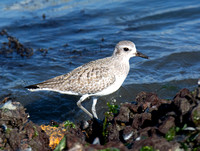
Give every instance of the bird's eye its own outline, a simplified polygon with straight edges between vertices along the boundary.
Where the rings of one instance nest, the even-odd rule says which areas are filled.
[[[126,47],[122,49],[125,51],[129,51],[129,48]]]

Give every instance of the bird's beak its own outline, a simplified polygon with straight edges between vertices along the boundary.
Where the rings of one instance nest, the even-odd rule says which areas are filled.
[[[136,57],[137,56],[148,59],[149,57],[137,51],[136,53]]]

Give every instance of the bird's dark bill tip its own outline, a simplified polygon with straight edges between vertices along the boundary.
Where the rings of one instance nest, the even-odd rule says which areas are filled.
[[[140,52],[138,52],[137,51],[136,56],[141,57],[147,59],[149,59],[149,57],[144,54]]]
[[[36,85],[28,85],[30,86],[26,86],[25,88],[30,89],[36,89],[40,88]]]

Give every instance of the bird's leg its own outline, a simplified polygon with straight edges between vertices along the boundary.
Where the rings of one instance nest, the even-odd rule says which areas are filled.
[[[98,118],[96,112],[96,111],[95,107],[97,102],[97,98],[94,97],[93,99],[92,110],[93,115],[97,120]]]
[[[90,96],[86,94],[87,95],[83,95],[79,100],[77,103],[77,106],[80,108],[87,114],[92,118],[93,118],[93,115],[86,109],[81,105],[81,101],[82,102],[87,98]]]

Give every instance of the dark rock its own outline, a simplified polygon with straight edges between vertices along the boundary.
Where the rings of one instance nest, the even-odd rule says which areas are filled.
[[[183,119],[185,120],[189,120],[188,119],[190,116],[189,115],[193,108],[196,104],[196,102],[194,98],[192,96],[188,89],[184,88],[185,89],[180,90],[176,95],[174,98],[174,102],[173,102],[174,104],[177,108],[177,114],[181,114],[179,115],[180,117],[180,123],[183,123]],[[188,121],[184,121],[186,122]]]
[[[196,105],[194,98],[193,98],[188,89],[184,88],[186,89],[183,89],[178,92],[174,98],[174,103],[179,109],[179,111],[183,114],[181,115],[185,115],[190,109],[192,107]]]
[[[132,113],[137,113],[138,107],[139,106],[131,103],[125,103],[121,105],[124,106],[128,108]]]
[[[28,136],[27,143],[32,149],[33,150],[50,150],[49,145],[49,139],[48,137],[42,129],[37,125],[31,122],[29,122],[29,124],[28,122],[24,128],[25,133],[26,131],[26,136]]]
[[[121,151],[128,151],[127,147],[122,143],[120,142],[116,142],[118,143],[114,142],[111,141],[109,142],[104,145],[88,145],[90,146],[83,148],[86,150],[84,151],[89,151],[104,150],[115,150],[113,149],[117,150],[117,149]]]
[[[151,137],[155,135],[156,135],[157,129],[156,127],[148,127],[138,130],[138,136],[137,140],[138,138],[141,139],[145,139],[149,137]]]
[[[178,105],[179,108],[183,116],[184,115],[190,110],[190,104],[186,98],[182,98],[182,99],[176,101],[175,104]]]
[[[124,123],[129,122],[129,118],[130,116],[129,115],[130,111],[128,107],[127,106],[123,106],[123,104],[120,108],[119,114],[118,114],[116,118],[115,116],[115,121],[119,121]]]
[[[147,127],[144,125],[143,125],[145,121],[150,121],[151,119],[151,114],[149,113],[143,113],[139,114],[135,114],[133,118],[132,127],[136,129],[137,129],[143,126],[143,127]]]
[[[142,147],[147,146],[149,146],[154,147],[152,148],[158,150],[163,151],[175,151],[175,150],[180,148],[180,145],[178,143],[174,142],[168,142],[166,139],[155,136],[154,137],[150,137],[142,140],[136,141],[135,142],[133,146],[133,147],[135,151],[139,151]]]
[[[3,101],[3,103],[1,103],[0,116],[0,125],[5,127],[4,131],[1,127],[0,136],[0,147],[4,149],[5,150],[24,150],[28,149],[35,150],[41,150],[45,151],[50,150],[49,145],[49,140],[48,136],[44,133],[38,125],[31,123],[33,122],[28,122],[28,115],[29,114],[25,113],[25,108],[18,102],[6,102],[12,100],[8,99],[6,100],[8,101]]]
[[[158,110],[159,107],[164,104],[170,104],[170,101],[165,100],[161,99],[159,99],[157,95],[153,93],[142,92],[140,93],[136,96],[136,100],[138,103],[138,113],[147,112],[151,113],[152,112]]]
[[[192,110],[192,112],[191,117],[193,122],[196,126],[200,128],[200,104]]]
[[[20,129],[20,130],[22,129],[24,124],[28,121],[28,114],[26,113],[25,112],[26,109],[19,103],[17,102],[12,102],[11,104],[17,108],[13,110],[12,110],[5,108],[0,109],[0,125],[4,124],[9,128],[14,128],[16,127]],[[5,104],[8,102],[4,103]],[[1,105],[3,105],[2,103]]]
[[[175,126],[175,118],[171,116],[167,117],[167,119],[163,121],[161,125],[160,125],[158,129],[161,133],[166,134],[169,130],[171,128]]]
[[[195,90],[197,91],[196,96],[197,99],[200,100],[200,87],[199,87]]]
[[[150,102],[152,106],[158,104],[160,104],[159,101],[160,100],[156,94],[152,93],[144,92],[140,92],[136,97],[136,102],[139,104],[144,104],[148,102]]]
[[[120,142],[119,136],[119,132],[116,125],[108,125],[107,130],[107,134],[108,136],[107,137],[109,143],[111,141]]]
[[[194,90],[192,94],[198,103],[200,102],[200,86]]]
[[[135,139],[137,136],[137,131],[130,126],[126,126],[123,130],[122,132],[123,140],[124,142],[128,143],[132,143],[134,137]]]
[[[69,149],[73,148],[73,147],[81,144],[85,144],[85,141],[75,135],[71,134],[72,133],[68,133],[64,136],[66,136],[66,148]]]
[[[127,151],[128,150],[124,145],[123,143],[119,142],[118,143],[114,142],[109,142],[105,145],[104,149],[109,148],[116,148],[120,150],[121,151]]]

